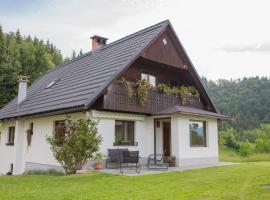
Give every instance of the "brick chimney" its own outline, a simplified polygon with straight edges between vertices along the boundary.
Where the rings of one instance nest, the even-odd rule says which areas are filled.
[[[103,37],[97,36],[99,35],[95,35],[91,37],[92,41],[92,51],[93,51],[105,45],[106,45],[106,43],[108,39]]]
[[[20,105],[26,98],[27,91],[27,87],[28,77],[26,76],[19,76],[18,79],[19,85],[18,94],[17,105]]]

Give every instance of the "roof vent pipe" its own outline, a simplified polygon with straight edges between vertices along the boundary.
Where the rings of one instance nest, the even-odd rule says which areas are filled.
[[[20,105],[26,98],[27,91],[27,87],[28,77],[26,76],[19,76],[18,79],[19,84],[18,95],[17,105]]]

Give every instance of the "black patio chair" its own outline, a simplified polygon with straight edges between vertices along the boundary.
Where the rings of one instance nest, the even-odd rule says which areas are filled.
[[[108,155],[106,161],[105,168],[114,169],[118,169],[120,167],[120,163],[122,155],[123,150],[124,151],[128,151],[128,149],[108,149]],[[110,166],[108,165],[110,162],[110,165],[114,164],[115,167]]]
[[[169,164],[164,161],[164,155],[162,154],[150,154],[148,158],[147,168],[149,169],[158,170],[168,170]]]
[[[140,173],[140,169],[141,167],[139,161],[139,151],[123,151],[122,154],[123,155],[120,162],[120,173],[124,174],[123,173],[123,169],[124,167],[133,168],[135,167],[137,173]]]

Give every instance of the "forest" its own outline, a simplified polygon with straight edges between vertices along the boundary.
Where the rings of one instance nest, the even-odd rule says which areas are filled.
[[[203,76],[202,80],[210,96],[214,103],[217,108],[222,114],[227,115],[231,118],[228,123],[228,126],[233,127],[236,131],[250,130],[259,127],[263,123],[270,123],[270,79],[266,77],[254,77],[246,78],[235,80],[226,80],[222,79],[215,81],[208,80]]]
[[[229,121],[225,123],[220,123],[219,142],[222,152],[226,153],[226,157],[230,157],[230,160],[240,154],[240,156],[248,157],[264,160],[269,158],[270,148],[270,79],[266,77],[253,77],[234,80],[226,80],[222,79],[215,81],[207,80],[204,76],[202,80],[214,103],[217,108],[221,113],[230,117]]]

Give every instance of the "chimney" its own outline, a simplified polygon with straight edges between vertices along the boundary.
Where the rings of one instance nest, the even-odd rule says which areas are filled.
[[[19,85],[18,94],[18,98],[17,105],[20,105],[26,98],[27,91],[27,87],[28,77],[26,76],[19,76],[18,79]]]
[[[93,51],[105,45],[106,45],[106,43],[108,39],[103,37],[97,36],[99,35],[95,35],[90,38],[91,40],[92,38],[92,51]]]

